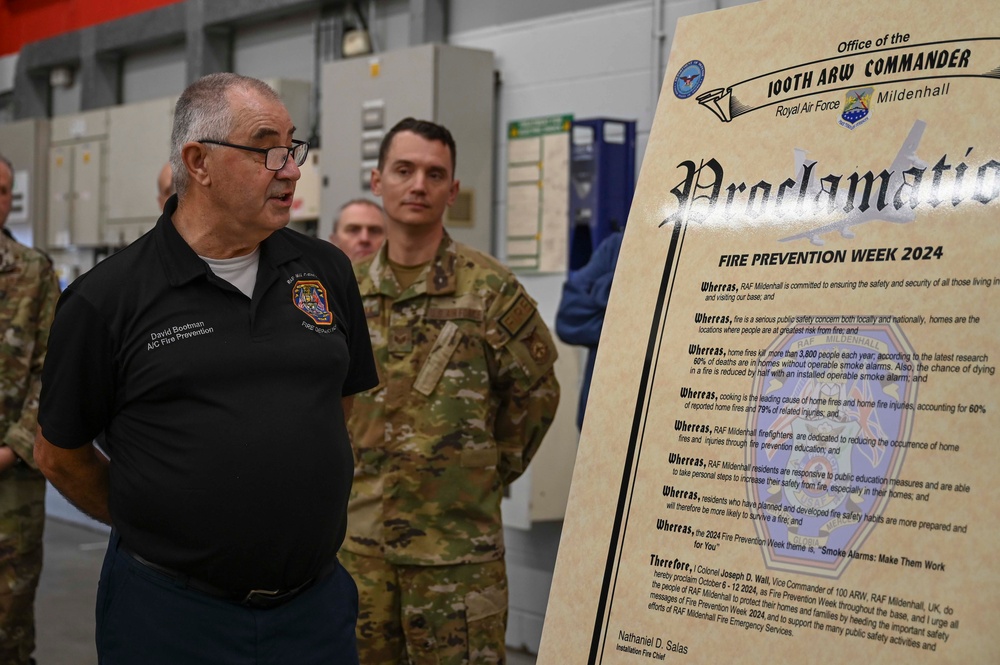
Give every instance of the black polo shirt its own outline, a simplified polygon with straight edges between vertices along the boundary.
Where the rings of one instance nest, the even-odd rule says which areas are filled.
[[[173,198],[153,230],[125,249],[107,258],[73,283],[61,296],[49,341],[39,418],[44,436],[57,447],[78,448],[97,438],[110,455],[110,512],[124,544],[143,557],[234,593],[257,589],[291,589],[309,578],[336,555],[344,537],[353,460],[340,398],[374,387],[378,382],[362,305],[349,260],[331,244],[282,228],[261,244],[260,262],[252,300],[215,275],[178,234],[170,219],[177,202]]]

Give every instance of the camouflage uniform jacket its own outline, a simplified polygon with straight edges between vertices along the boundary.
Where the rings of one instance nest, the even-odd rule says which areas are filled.
[[[504,487],[524,472],[553,419],[560,393],[553,369],[557,349],[533,302],[513,275],[495,259],[456,242],[445,234],[434,258],[417,280],[402,293],[388,261],[386,245],[373,258],[355,265],[379,375],[379,386],[356,396],[349,425],[356,462],[344,548],[357,554],[381,557],[396,565],[442,565],[491,561],[503,558],[504,552],[500,505]]]
[[[46,351],[48,334],[59,292],[58,283],[50,262],[43,254],[22,245],[0,232],[0,330],[4,336],[0,340],[0,437],[0,443],[9,447],[29,466],[14,470],[24,474],[37,474],[32,452],[37,425],[37,413],[41,379],[41,370]]]

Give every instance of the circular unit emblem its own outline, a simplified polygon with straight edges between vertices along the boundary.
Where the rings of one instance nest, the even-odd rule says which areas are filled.
[[[680,99],[687,99],[696,93],[700,88],[704,80],[705,74],[705,68],[702,62],[698,60],[692,60],[684,65],[675,76],[673,84],[673,91],[676,97]]]

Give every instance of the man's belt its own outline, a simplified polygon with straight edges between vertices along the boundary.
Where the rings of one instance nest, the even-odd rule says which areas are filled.
[[[297,587],[285,590],[253,589],[244,594],[240,593],[235,594],[166,567],[151,562],[120,544],[117,550],[139,565],[157,573],[182,586],[211,596],[256,609],[270,609],[287,603],[326,577],[334,571],[338,563],[336,557],[324,566],[316,575]]]

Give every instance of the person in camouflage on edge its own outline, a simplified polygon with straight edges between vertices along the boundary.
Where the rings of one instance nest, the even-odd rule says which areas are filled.
[[[23,665],[33,662],[31,655],[35,647],[34,598],[42,566],[42,541],[44,526],[45,479],[36,468],[32,454],[36,422],[41,372],[49,330],[58,296],[58,283],[49,260],[39,252],[19,244],[4,231],[0,236],[0,369],[0,537],[0,664]],[[13,169],[9,161],[0,156],[0,230],[4,226],[12,205]]]
[[[372,192],[382,197],[387,223],[387,241],[376,255],[355,265],[380,379],[377,388],[357,395],[349,426],[355,453],[355,473],[348,514],[348,532],[340,557],[359,585],[358,647],[362,662],[368,665],[505,663],[507,585],[500,506],[504,488],[525,470],[553,419],[560,396],[553,368],[557,349],[533,302],[511,272],[494,259],[452,240],[443,227],[443,214],[458,193],[459,183],[454,178],[455,144],[447,128],[407,117],[383,138],[377,169],[371,175]]]

